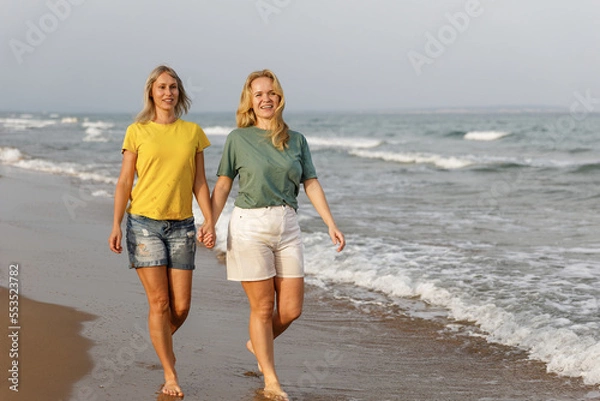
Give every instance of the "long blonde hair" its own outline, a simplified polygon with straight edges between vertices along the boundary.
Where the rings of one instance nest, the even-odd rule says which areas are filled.
[[[151,72],[146,81],[144,91],[144,106],[141,112],[136,116],[135,121],[137,122],[146,123],[153,120],[156,116],[155,103],[152,97],[152,86],[161,74],[167,73],[176,80],[178,87],[179,94],[178,101],[175,107],[175,114],[178,119],[185,113],[187,113],[191,105],[191,101],[184,88],[181,80],[175,71],[171,68],[164,65],[160,65]]]
[[[274,92],[278,95],[280,99],[279,104],[275,111],[275,114],[270,121],[270,127],[268,131],[268,136],[273,144],[277,149],[282,150],[287,147],[287,143],[290,137],[288,132],[289,128],[283,119],[282,115],[285,105],[285,99],[280,82],[272,71],[265,69],[266,70],[252,72],[247,78],[242,91],[236,117],[237,127],[248,127],[256,125],[257,118],[252,106],[252,92],[251,85],[254,80],[258,78],[265,77],[272,80]]]

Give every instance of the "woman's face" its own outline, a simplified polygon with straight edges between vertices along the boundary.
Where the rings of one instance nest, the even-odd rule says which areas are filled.
[[[252,101],[252,105],[254,112],[258,119],[271,119],[275,114],[276,109],[279,106],[280,98],[274,91],[272,78],[264,77],[260,77],[253,80],[251,84]]]
[[[163,72],[152,85],[152,92],[151,94],[155,104],[155,107],[167,111],[173,111],[178,102],[179,90],[176,79],[171,76],[167,72]]]

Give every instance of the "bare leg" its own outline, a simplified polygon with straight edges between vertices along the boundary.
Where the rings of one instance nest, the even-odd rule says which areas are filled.
[[[274,279],[249,282],[241,282],[249,301],[250,307],[249,329],[250,339],[254,353],[259,364],[262,368],[265,386],[264,388],[265,396],[283,400],[287,400],[287,394],[281,389],[279,381],[275,371],[274,362],[273,331],[273,313],[275,301],[275,288]]]
[[[304,293],[304,278],[283,278],[275,277],[274,279],[277,303],[277,307],[273,317],[273,334],[275,339],[282,334],[291,324],[295,320],[299,318],[302,312]]]
[[[273,315],[273,335],[274,339],[283,333],[291,324],[295,320],[301,315],[303,303],[304,291],[304,278],[283,278],[275,277],[274,281],[277,303],[277,307]],[[254,354],[254,349],[251,341],[249,339],[246,346],[249,351]],[[262,373],[262,368],[259,362],[258,368]]]
[[[169,280],[169,289],[171,316],[171,321],[172,335],[176,332],[186,320],[190,309],[191,303],[192,277],[193,271],[191,270],[171,269],[167,269],[167,272]]]
[[[173,329],[171,305],[170,295],[172,291],[169,279],[169,274],[165,266],[156,266],[136,269],[147,295],[149,307],[149,314],[148,318],[149,332],[156,353],[162,365],[164,372],[165,383],[162,387],[162,392],[168,395],[183,396],[183,392],[179,386],[175,366],[175,358],[173,350],[172,335]]]

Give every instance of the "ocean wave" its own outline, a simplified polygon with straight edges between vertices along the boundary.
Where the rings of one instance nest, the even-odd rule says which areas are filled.
[[[90,127],[85,130],[85,132],[86,136],[82,139],[82,141],[87,142],[108,142],[109,139],[107,137],[103,136],[104,131],[98,128],[94,127]]]
[[[494,141],[512,134],[510,132],[498,131],[470,131],[465,134],[463,138],[466,140],[483,141]]]
[[[23,158],[23,154],[21,153],[19,149],[7,147],[0,147],[0,162],[3,164],[10,164],[15,163],[22,159]]]
[[[575,173],[594,173],[600,170],[600,162],[594,162],[592,163],[587,163],[579,165],[579,166],[571,172]]]
[[[105,190],[97,190],[92,192],[91,191],[91,195],[95,197],[108,198],[112,198],[113,196],[113,194]]]
[[[354,149],[365,149],[374,148],[380,146],[384,141],[374,139],[362,138],[335,138],[315,137],[311,136],[306,138],[310,146],[319,147],[331,148]]]
[[[85,128],[93,128],[101,130],[107,130],[112,128],[116,125],[115,124],[111,122],[101,121],[90,121],[87,119],[80,125]]]
[[[458,169],[470,166],[474,164],[474,161],[469,159],[450,156],[451,157],[442,156],[433,154],[413,153],[398,153],[381,151],[351,150],[350,154],[358,157],[374,159],[378,159],[391,162],[395,162],[405,164],[431,164],[439,168],[451,170],[452,169]]]
[[[463,131],[451,131],[444,136],[449,137],[458,137],[463,138],[464,136],[467,132]]]
[[[569,150],[568,151],[570,154],[574,154],[592,152],[593,150],[592,148],[584,147],[577,147]]]
[[[75,177],[85,181],[94,181],[109,184],[116,184],[116,178],[106,176],[93,172],[86,171],[86,167],[76,163],[68,163],[64,162],[58,163],[46,160],[29,158],[18,149],[14,148],[4,148],[0,147],[0,163],[29,170]]]
[[[6,128],[18,131],[24,131],[30,129],[37,129],[56,124],[58,120],[44,119],[34,119],[29,117],[34,117],[29,115],[25,115],[29,118],[0,118],[0,123]]]
[[[509,311],[485,298],[479,300],[458,288],[442,288],[439,283],[446,281],[439,277],[420,274],[423,265],[454,265],[462,257],[458,252],[446,247],[415,244],[396,245],[384,244],[381,239],[348,238],[349,244],[342,254],[338,254],[331,248],[328,236],[324,233],[314,233],[304,236],[307,280],[325,288],[342,283],[386,295],[393,300],[397,298],[400,306],[407,299],[418,299],[431,306],[446,309],[448,318],[454,321],[467,321],[478,327],[478,335],[482,335],[489,342],[497,343],[525,350],[532,358],[546,363],[548,372],[571,377],[581,377],[586,384],[600,384],[600,342],[591,335],[577,333],[568,320],[544,312],[535,315],[530,311]],[[588,310],[597,310],[599,303],[596,299],[589,305]],[[460,275],[455,281],[460,282]],[[471,271],[468,278],[472,279]]]
[[[227,136],[230,132],[234,130],[234,128],[226,126],[209,126],[205,128],[203,128],[203,130],[207,135],[222,136]]]
[[[102,121],[96,121],[92,122],[86,119],[87,120],[82,123],[82,127],[84,127],[86,136],[81,140],[87,142],[108,142],[109,138],[102,135],[107,131],[114,127],[114,123]]]
[[[600,170],[600,162],[594,161],[568,160],[564,160],[545,158],[521,158],[509,156],[470,155],[452,156],[443,156],[438,154],[434,154],[414,152],[400,152],[354,149],[350,149],[348,153],[354,156],[363,158],[374,159],[404,164],[429,164],[441,169],[451,170],[472,167],[474,171],[485,172],[499,172],[512,169],[521,168],[531,168],[554,169],[562,170],[569,173],[592,173]]]
[[[504,171],[513,169],[526,167],[531,166],[525,162],[520,162],[508,160],[504,160],[492,161],[488,161],[486,165],[486,163],[480,163],[483,164],[479,167],[474,168],[474,171],[492,173],[496,173]]]

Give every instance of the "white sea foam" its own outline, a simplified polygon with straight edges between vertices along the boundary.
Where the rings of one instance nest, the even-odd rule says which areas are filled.
[[[102,135],[107,131],[114,127],[113,123],[101,121],[96,121],[92,122],[87,120],[81,124],[85,129],[86,136],[82,139],[85,142],[108,142],[109,138]]]
[[[17,162],[11,164],[16,167],[31,170],[55,174],[65,175],[75,177],[84,180],[90,180],[110,184],[116,184],[117,180],[115,178],[109,177],[99,174],[82,171],[84,168],[80,165],[75,163],[56,163],[44,160],[36,159],[31,159],[27,160],[20,160]]]
[[[0,162],[4,164],[12,164],[17,162],[23,158],[22,154],[18,149],[9,147],[0,147]]]
[[[85,131],[86,135],[82,140],[85,142],[108,142],[109,139],[102,135],[106,132],[101,129],[94,127],[88,127]]]
[[[509,135],[511,134],[510,132],[498,131],[472,131],[468,132],[464,135],[464,139],[468,140],[481,141],[494,141]]]
[[[317,137],[309,136],[311,137],[306,137],[307,141],[311,147],[337,148],[350,149],[363,149],[374,148],[381,145],[382,141],[380,140],[364,138],[350,138],[346,137],[342,138],[322,137]]]
[[[556,252],[564,253],[565,252],[577,253],[588,254],[600,254],[600,248],[587,248],[576,247],[572,248],[550,248]]]
[[[0,118],[0,123],[6,128],[18,131],[24,131],[28,129],[43,128],[57,123],[57,120],[45,119],[33,119],[31,115],[23,115],[20,117],[27,116],[27,118]]]
[[[61,119],[61,123],[64,124],[71,124],[76,123],[78,122],[78,118],[74,117],[64,117]]]
[[[348,153],[358,157],[375,159],[406,164],[431,164],[443,169],[458,169],[470,166],[475,161],[464,158],[452,157],[447,157],[433,154],[415,153],[400,153],[380,151],[356,150],[352,150]]]
[[[84,166],[76,163],[68,163],[64,162],[58,163],[46,160],[26,158],[17,148],[0,148],[0,163],[29,170],[70,176],[78,178],[82,180],[88,180],[110,184],[116,184],[117,180],[115,178],[92,172],[88,172]]]
[[[114,127],[114,123],[110,122],[102,121],[89,121],[87,118],[82,124],[83,127],[88,128],[94,128],[103,130],[107,130]]]
[[[203,130],[207,135],[222,136],[227,136],[234,128],[226,126],[209,126],[205,128],[203,128]]]
[[[343,283],[385,294],[392,298],[418,298],[430,305],[447,309],[449,318],[458,321],[468,321],[480,328],[486,340],[526,350],[532,358],[545,362],[549,372],[572,377],[581,377],[586,384],[600,384],[600,341],[592,336],[576,332],[578,328],[569,319],[559,318],[551,313],[536,313],[530,308],[518,309],[517,299],[508,302],[515,310],[508,310],[496,302],[470,294],[468,289],[451,285],[447,288],[440,286],[449,284],[442,278],[436,278],[434,266],[450,266],[461,265],[461,252],[444,247],[413,244],[384,245],[381,239],[348,238],[349,244],[342,254],[338,254],[331,248],[329,239],[325,233],[313,233],[304,237],[307,279],[324,286]],[[473,280],[473,269],[469,267],[463,272],[453,267],[453,280],[461,283],[463,273],[465,280]],[[587,301],[588,313],[594,313],[593,308],[598,308],[598,302]],[[422,275],[423,267],[427,265],[432,274]],[[594,328],[588,328],[588,332],[595,332]],[[536,286],[544,285],[536,282]]]
[[[114,195],[105,190],[96,190],[91,193],[92,196],[97,197],[108,198],[112,198],[113,196]]]

